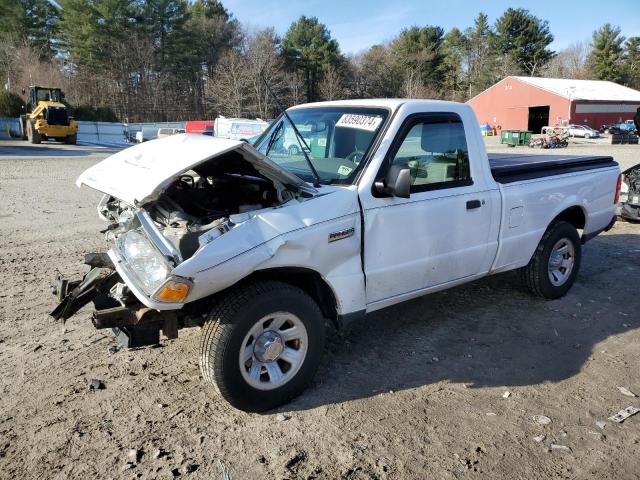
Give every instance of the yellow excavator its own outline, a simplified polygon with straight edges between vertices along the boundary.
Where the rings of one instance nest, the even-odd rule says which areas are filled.
[[[68,109],[64,102],[64,93],[58,88],[31,86],[26,107],[26,114],[21,115],[22,137],[35,145],[53,138],[54,139],[69,144],[76,144],[77,138],[78,125],[70,118]]]

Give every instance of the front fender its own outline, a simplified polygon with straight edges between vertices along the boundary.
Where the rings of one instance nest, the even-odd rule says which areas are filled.
[[[285,267],[296,267],[310,269],[320,274],[334,291],[338,305],[338,313],[364,309],[364,278],[360,256],[361,246],[360,212],[355,187],[323,187],[327,193],[302,202],[291,202],[282,207],[256,212],[245,221],[234,225],[228,232],[200,248],[193,256],[176,267],[173,274],[193,279],[193,287],[187,300],[191,302],[211,295],[225,289],[258,270]],[[339,237],[330,235],[338,233]]]

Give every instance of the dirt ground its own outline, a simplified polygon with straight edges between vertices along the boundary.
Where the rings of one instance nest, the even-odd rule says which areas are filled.
[[[321,368],[309,391],[289,405],[270,414],[247,414],[228,407],[200,378],[197,361],[199,333],[196,329],[181,331],[177,341],[163,341],[161,347],[113,352],[114,338],[90,326],[88,308],[61,327],[47,315],[55,304],[47,286],[56,267],[67,274],[81,274],[83,254],[105,248],[95,208],[99,195],[74,186],[75,177],[110,151],[82,147],[44,146],[36,149],[0,142],[0,269],[4,283],[0,291],[0,360],[4,373],[0,378],[0,479],[175,478],[238,479],[406,479],[410,478],[575,479],[639,479],[640,413],[617,425],[606,418],[629,405],[640,406],[640,399],[622,395],[619,386],[640,394],[640,296],[637,289],[640,266],[640,225],[621,222],[585,246],[582,267],[575,286],[566,297],[552,302],[533,298],[520,287],[513,274],[500,275],[380,311],[341,334],[332,333]],[[612,153],[627,166],[640,161],[640,146],[609,146],[594,142],[572,145],[571,153]],[[101,380],[106,388],[93,391],[87,387],[92,379]],[[544,426],[533,419],[542,414],[552,421]],[[493,151],[505,149],[489,139]],[[131,465],[130,449],[139,449]]]

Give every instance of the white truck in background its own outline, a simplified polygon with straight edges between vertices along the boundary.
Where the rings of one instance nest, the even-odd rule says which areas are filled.
[[[215,120],[213,135],[220,138],[247,141],[262,134],[268,128],[269,123],[261,119],[255,119],[255,120],[239,118],[228,118],[223,116],[219,116]]]
[[[416,297],[509,270],[519,269],[525,285],[537,296],[553,299],[563,296],[573,284],[580,268],[582,244],[613,225],[621,182],[618,164],[609,156],[487,155],[474,112],[464,104],[437,101],[380,99],[314,103],[292,108],[275,120],[255,143],[197,135],[175,135],[122,150],[85,171],[76,182],[106,194],[97,207],[113,247],[106,253],[89,254],[84,261],[93,268],[80,281],[57,276],[55,289],[60,301],[51,316],[65,320],[93,300],[92,323],[98,328],[112,328],[120,341],[130,347],[158,343],[160,330],[169,338],[178,338],[178,329],[201,325],[200,369],[204,379],[235,407],[253,412],[271,409],[301,393],[317,369],[325,343],[325,318],[340,328],[366,314]],[[299,140],[299,151],[284,147],[293,136]]]

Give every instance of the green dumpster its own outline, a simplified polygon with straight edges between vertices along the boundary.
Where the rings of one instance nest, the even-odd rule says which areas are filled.
[[[525,145],[529,144],[532,135],[532,131],[508,130],[501,130],[500,143],[506,143],[507,145],[515,147],[517,145]]]

